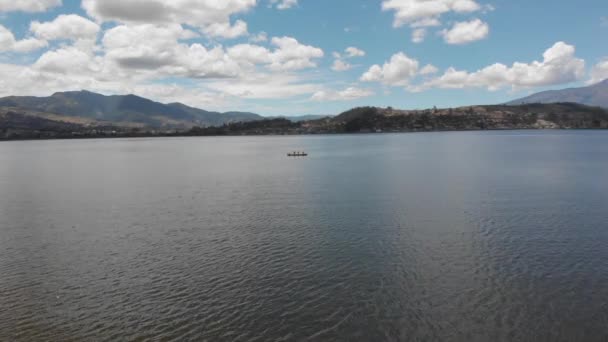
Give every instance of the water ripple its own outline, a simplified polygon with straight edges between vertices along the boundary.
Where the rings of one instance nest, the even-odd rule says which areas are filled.
[[[0,144],[0,341],[405,341],[608,341],[608,268],[605,261],[608,256],[608,185],[604,174],[608,167],[608,135],[594,136],[592,146],[585,134],[551,135],[551,145],[540,135],[456,133],[346,137],[195,139],[168,139],[133,141]],[[282,156],[296,143],[312,153],[310,159],[286,163]],[[129,153],[131,144],[140,144],[141,155]],[[154,151],[161,147],[175,153],[156,155]],[[87,147],[74,150],[74,143]]]

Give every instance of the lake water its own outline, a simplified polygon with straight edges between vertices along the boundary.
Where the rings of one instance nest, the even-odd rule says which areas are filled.
[[[0,341],[116,341],[120,340],[199,341],[608,341],[608,131],[519,131],[287,137],[183,138],[0,142]],[[298,149],[310,152],[309,158],[287,158],[286,152]]]

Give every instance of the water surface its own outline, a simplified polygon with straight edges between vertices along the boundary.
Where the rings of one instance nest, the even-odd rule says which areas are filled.
[[[608,341],[608,133],[598,131],[532,132],[476,132],[337,136],[139,139],[0,142],[0,341],[95,341],[140,340],[183,341]],[[296,149],[307,150],[309,158],[286,158],[286,152]]]

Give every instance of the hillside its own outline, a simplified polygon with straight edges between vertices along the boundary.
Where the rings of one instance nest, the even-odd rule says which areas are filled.
[[[608,128],[608,111],[600,108],[571,103],[560,103],[556,104],[535,104],[516,106],[501,105],[419,110],[398,110],[390,108],[365,107],[352,109],[328,121],[321,122],[322,126],[332,126],[331,130],[346,132],[388,132],[421,131],[483,130],[496,129],[535,129],[558,128],[567,129]],[[315,122],[309,123],[314,126]]]
[[[216,126],[194,126],[189,128],[158,130],[148,127],[134,127],[105,124],[93,120],[32,111],[25,111],[14,108],[7,110],[0,107],[0,139],[65,138],[123,136],[121,137],[166,136],[268,135],[356,133],[417,132],[442,131],[482,130],[539,129],[608,129],[608,110],[572,103],[536,104],[516,106],[500,105],[418,110],[400,110],[391,108],[365,107],[355,108],[333,117],[296,122],[283,118],[268,119],[230,123]]]
[[[214,126],[234,122],[259,120],[263,118],[255,113],[233,112],[223,113],[207,111],[201,109],[190,107],[180,103],[164,104],[133,95],[116,96],[107,96],[86,91],[56,93],[49,97],[10,97],[0,98],[0,108],[10,108],[20,111],[54,114],[64,117],[90,121],[100,124],[111,124],[128,127],[175,128],[189,128],[195,126]]]
[[[608,108],[608,80],[605,80],[597,84],[586,87],[547,91],[539,93],[507,103],[509,105],[516,105],[534,103],[552,103],[567,102],[578,103],[593,106]]]
[[[335,117],[294,123],[280,119],[234,124],[218,127],[192,129],[187,135],[253,135],[276,134],[312,134],[359,133],[416,132],[442,131],[483,130],[536,129],[608,129],[608,111],[601,108],[571,103],[559,103],[557,104],[536,104],[516,106],[501,105],[489,106],[476,106],[456,108],[416,110],[399,110],[391,108],[365,107],[354,108]]]

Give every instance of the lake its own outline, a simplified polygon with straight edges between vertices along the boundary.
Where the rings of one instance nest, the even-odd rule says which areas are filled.
[[[607,341],[608,333],[608,131],[508,131],[321,136],[128,139],[0,142],[0,341],[115,341],[119,340],[206,341]],[[287,158],[287,151],[306,150],[308,158]]]

